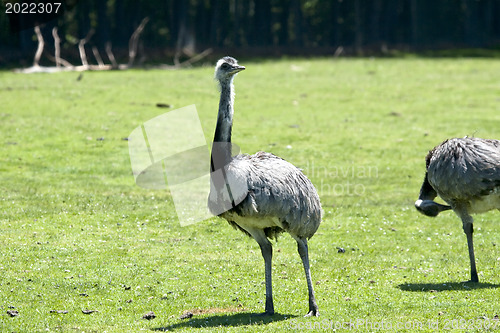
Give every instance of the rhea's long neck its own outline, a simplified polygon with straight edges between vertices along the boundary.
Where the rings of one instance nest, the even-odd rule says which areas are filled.
[[[212,171],[216,170],[228,164],[231,160],[232,149],[231,148],[231,137],[234,109],[233,110],[234,94],[234,87],[231,79],[230,81],[220,83],[221,92],[219,106],[217,121],[213,143],[211,160],[212,158]]]

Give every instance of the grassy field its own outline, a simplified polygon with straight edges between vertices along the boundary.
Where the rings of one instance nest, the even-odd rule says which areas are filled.
[[[219,100],[211,66],[180,71],[134,70],[119,72],[86,72],[80,81],[77,73],[23,75],[0,71],[0,332],[58,332],[219,331],[278,332],[310,329],[373,331],[391,327],[400,331],[431,331],[435,329],[458,331],[500,330],[500,324],[494,317],[500,315],[500,248],[497,211],[477,216],[474,236],[480,283],[471,286],[460,282],[470,279],[466,241],[459,219],[450,211],[432,219],[419,214],[413,207],[423,179],[427,151],[448,137],[473,136],[500,139],[500,61],[492,59],[415,59],[330,59],[239,62],[248,68],[236,78],[236,101],[233,140],[248,154],[262,149],[277,154],[303,169],[318,189],[325,213],[319,230],[309,243],[312,274],[321,318],[302,318],[307,311],[307,287],[295,242],[286,234],[274,242],[273,281],[276,316],[266,318],[251,316],[265,309],[264,263],[256,243],[217,218],[181,228],[168,190],[145,190],[134,184],[126,139],[133,129],[152,118],[177,108],[195,103],[207,141],[211,142]],[[141,316],[153,310],[157,318],[148,321]],[[187,310],[195,315],[190,319],[179,319]],[[155,107],[158,102],[172,105],[170,109]],[[19,311],[13,318],[6,311]]]

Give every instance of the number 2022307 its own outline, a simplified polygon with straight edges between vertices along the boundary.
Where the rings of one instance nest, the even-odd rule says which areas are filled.
[[[35,3],[36,2],[28,3],[10,3],[8,2],[5,4],[6,8],[5,13],[8,14],[58,14],[61,7],[62,2],[57,2]]]

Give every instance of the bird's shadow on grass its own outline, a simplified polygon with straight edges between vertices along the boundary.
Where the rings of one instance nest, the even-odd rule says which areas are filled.
[[[499,288],[500,284],[482,283],[460,282],[444,282],[442,283],[409,283],[401,284],[397,286],[400,289],[405,291],[420,292],[439,291],[462,290],[487,289],[492,289]]]
[[[235,314],[216,315],[205,317],[195,318],[191,318],[178,323],[163,327],[152,328],[153,331],[172,331],[178,329],[188,328],[233,327],[252,325],[264,325],[273,322],[283,321],[288,319],[297,317],[296,315],[286,314],[275,314],[271,316],[260,316],[255,313],[233,313]]]

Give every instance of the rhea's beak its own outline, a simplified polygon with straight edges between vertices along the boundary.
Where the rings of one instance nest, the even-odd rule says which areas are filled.
[[[241,71],[245,70],[245,67],[243,66],[238,65],[234,66],[231,74],[235,74]]]

